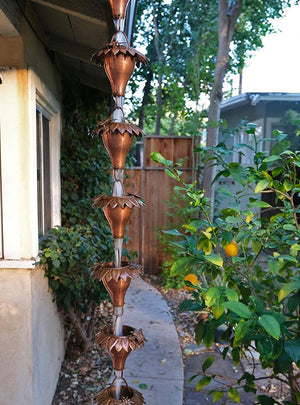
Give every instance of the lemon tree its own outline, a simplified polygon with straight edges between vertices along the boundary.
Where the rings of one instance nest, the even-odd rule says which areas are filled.
[[[210,218],[210,203],[196,184],[188,184],[181,177],[180,164],[167,161],[160,155],[159,160],[166,168],[167,174],[179,181],[177,189],[186,195],[188,204],[198,211],[198,215],[194,215],[179,229],[169,230],[170,235],[176,233],[176,240],[170,239],[168,243],[176,247],[177,257],[173,258],[171,273],[175,275],[189,270],[198,276],[199,286],[192,293],[193,298],[182,305],[183,310],[192,309],[199,320],[195,330],[195,339],[198,344],[203,343],[209,348],[214,342],[215,330],[222,325],[222,341],[227,344],[223,352],[224,359],[230,353],[234,362],[238,364],[246,351],[259,359],[261,367],[270,369],[270,377],[290,387],[290,398],[279,398],[272,392],[261,394],[257,391],[256,382],[255,365],[252,372],[245,372],[236,385],[212,392],[214,402],[226,395],[233,401],[240,403],[240,389],[257,394],[257,404],[300,404],[299,382],[300,374],[296,371],[300,364],[300,229],[299,225],[300,211],[300,152],[289,150],[289,143],[285,134],[275,131],[270,155],[260,151],[260,140],[256,137],[254,125],[248,125],[247,132],[253,139],[255,147],[249,147],[253,156],[253,164],[246,168],[235,162],[227,163],[226,157],[237,150],[236,146],[230,150],[222,143],[208,151],[221,168],[217,176],[231,177],[243,186],[241,193],[231,194],[229,190],[220,190],[232,199],[230,207],[221,210],[214,218]],[[208,372],[210,364],[206,364],[207,376],[199,376],[198,388],[208,384],[215,378]],[[260,196],[265,193],[272,194],[274,204],[263,201]],[[207,315],[204,322],[200,315],[204,310]],[[204,159],[208,150],[199,150]],[[157,161],[157,154],[153,153],[152,158]]]

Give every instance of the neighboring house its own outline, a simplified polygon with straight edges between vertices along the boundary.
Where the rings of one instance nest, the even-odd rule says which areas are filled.
[[[273,137],[273,131],[276,130],[286,131],[286,126],[284,120],[287,111],[292,110],[300,113],[300,94],[296,93],[245,93],[222,102],[221,107],[221,118],[224,122],[224,128],[222,139],[228,147],[241,143],[253,146],[253,137],[247,135],[245,131],[239,127],[240,123],[244,121],[253,123],[257,125],[256,133],[259,139],[268,139]],[[252,163],[251,151],[247,148],[242,149],[244,154],[236,153],[232,154],[232,161],[238,162],[246,166]],[[240,190],[241,186],[235,183],[232,178],[223,178],[218,181],[217,188],[221,186],[229,189],[234,192]],[[269,140],[264,142],[260,142],[259,147],[261,151],[270,151],[271,143]],[[228,206],[229,201],[222,196],[220,209]],[[300,145],[300,137],[299,139],[299,147]]]
[[[52,227],[60,224],[60,173],[59,169],[61,122],[61,86],[63,75],[77,75],[83,84],[110,93],[110,87],[103,70],[90,62],[91,55],[109,41],[113,31],[111,11],[107,0],[0,0],[0,199],[0,405],[50,405],[54,393],[65,348],[63,327],[42,269],[35,267],[34,263],[38,256],[40,238]],[[132,0],[128,7],[127,34],[131,37],[136,1]]]

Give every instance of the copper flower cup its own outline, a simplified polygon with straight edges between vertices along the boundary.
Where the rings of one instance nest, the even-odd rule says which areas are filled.
[[[122,336],[117,336],[113,334],[112,326],[105,326],[100,328],[100,330],[96,336],[96,343],[102,347],[107,349],[109,354],[112,358],[114,370],[122,371],[125,367],[125,363],[127,358],[131,351],[137,348],[141,348],[144,344],[145,338],[141,329],[137,331],[133,328],[127,325],[123,325],[123,331]]]
[[[133,72],[135,66],[139,67],[141,63],[145,64],[149,61],[145,56],[130,46],[127,37],[125,36],[128,46],[119,44],[114,39],[109,43],[107,47],[93,54],[91,60],[98,64],[103,65],[106,73],[111,85],[113,96],[117,96],[124,97],[127,83]]]
[[[138,137],[143,136],[143,131],[136,125],[123,122],[114,122],[110,119],[98,123],[98,124],[93,133],[101,136],[105,147],[109,154],[111,161],[113,169],[124,169],[126,158],[132,144],[134,135]]]
[[[109,0],[111,7],[114,20],[116,18],[124,18],[125,16],[127,7],[129,0]]]
[[[116,386],[111,386],[101,391],[97,394],[96,398],[98,405],[141,405],[146,404],[142,394],[136,390],[132,388],[125,385],[121,386],[120,394],[121,400],[116,399]]]
[[[115,307],[123,307],[126,293],[129,286],[133,277],[138,277],[142,272],[142,267],[139,265],[134,263],[122,262],[122,267],[118,268],[115,267],[113,261],[108,263],[100,263],[92,267],[92,272],[93,278],[98,279],[102,281],[111,298],[112,302]]]
[[[95,198],[92,206],[98,208],[103,207],[104,213],[109,223],[112,232],[113,238],[117,238],[121,239],[125,237],[124,236],[125,228],[131,215],[134,206],[139,207],[145,206],[139,197],[132,195],[127,195],[122,197],[101,195],[101,196]]]

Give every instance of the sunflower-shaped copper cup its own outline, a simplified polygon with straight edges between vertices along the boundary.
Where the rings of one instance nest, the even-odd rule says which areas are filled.
[[[120,389],[120,398],[122,399],[117,399],[116,390],[115,386],[111,385],[111,386],[101,391],[97,394],[96,398],[98,405],[141,405],[145,404],[145,402],[142,394],[136,390],[132,388],[127,385],[122,385]]]
[[[114,20],[116,18],[124,18],[126,13],[127,5],[128,7],[129,0],[109,0],[111,7]]]
[[[137,330],[132,327],[127,325],[123,325],[122,336],[117,336],[113,334],[113,330],[111,326],[104,326],[100,328],[100,330],[96,336],[96,343],[102,347],[102,348],[106,348],[113,361],[113,366],[114,370],[124,370],[126,360],[131,351],[137,348],[141,348],[144,344],[145,338],[141,329],[137,331]]]
[[[135,66],[139,67],[141,63],[145,65],[149,61],[146,57],[135,49],[129,46],[128,38],[123,34],[128,46],[118,43],[115,39],[116,34],[115,33],[109,44],[103,49],[93,54],[91,60],[100,65],[103,65],[106,73],[111,85],[113,96],[117,96],[121,97],[125,95],[125,91],[127,83],[133,72]]]
[[[113,169],[124,169],[126,158],[132,144],[134,136],[140,137],[144,134],[142,130],[136,125],[128,123],[122,122],[114,122],[110,119],[103,121],[98,123],[93,133],[102,136],[103,143],[110,156],[111,161]]]
[[[129,194],[121,197],[102,195],[94,199],[92,206],[98,208],[103,207],[104,213],[109,223],[112,233],[113,238],[118,239],[124,238],[125,228],[132,213],[133,207],[143,207],[144,205],[141,199],[137,196],[131,195]]]
[[[127,262],[122,262],[122,267],[116,268],[113,262],[107,263],[100,263],[96,265],[92,268],[92,272],[93,278],[98,279],[102,281],[111,298],[114,307],[123,307],[126,293],[129,286],[133,277],[138,277],[142,272],[142,267],[138,264]]]

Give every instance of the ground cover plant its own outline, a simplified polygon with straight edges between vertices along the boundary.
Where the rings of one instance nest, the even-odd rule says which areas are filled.
[[[231,356],[237,365],[245,355],[258,357],[261,367],[268,370],[268,376],[288,386],[290,390],[290,398],[273,398],[271,393],[260,393],[255,382],[264,377],[257,377],[254,363],[252,370],[245,372],[236,386],[210,391],[214,402],[227,395],[233,401],[240,403],[240,390],[256,393],[257,404],[300,404],[299,384],[300,348],[300,314],[299,237],[300,152],[289,150],[289,143],[285,134],[275,131],[270,153],[262,151],[261,142],[255,135],[255,125],[249,125],[246,130],[253,139],[255,146],[237,145],[229,150],[224,143],[209,149],[210,158],[218,167],[218,177],[231,177],[242,186],[240,193],[234,194],[228,189],[218,190],[232,199],[230,205],[211,218],[209,201],[195,184],[187,184],[183,179],[179,164],[167,160],[158,153],[152,153],[152,159],[165,166],[166,173],[181,183],[175,188],[186,196],[189,206],[193,208],[193,215],[181,228],[164,231],[170,238],[168,244],[176,248],[177,256],[173,258],[170,274],[184,277],[189,273],[196,274],[198,281],[197,285],[186,280],[187,286],[192,288],[192,298],[181,305],[182,310],[193,310],[198,321],[194,331],[197,344],[204,343],[207,348],[212,346],[217,328],[223,329],[221,339],[226,345],[222,356]],[[253,157],[253,165],[246,167],[227,158],[241,147],[250,149]],[[215,358],[212,354],[202,366],[205,376],[198,376],[197,390],[207,386],[214,380],[214,375],[208,371]],[[274,204],[264,201],[260,195],[273,195]],[[207,157],[207,150],[201,149],[200,153]],[[194,209],[198,209],[198,216],[194,216]]]

